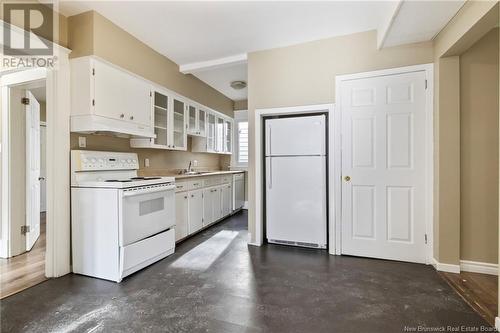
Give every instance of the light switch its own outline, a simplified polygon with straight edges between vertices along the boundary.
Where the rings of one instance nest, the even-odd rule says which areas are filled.
[[[150,165],[150,163],[149,158],[145,158],[144,162],[145,166],[145,167],[149,167]]]
[[[82,148],[86,148],[86,137],[84,137],[80,136],[79,139],[79,147]]]

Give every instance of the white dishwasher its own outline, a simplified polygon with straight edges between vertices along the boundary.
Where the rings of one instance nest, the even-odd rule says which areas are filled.
[[[245,200],[245,174],[246,173],[243,172],[239,173],[233,174],[233,211],[235,211],[243,208]]]

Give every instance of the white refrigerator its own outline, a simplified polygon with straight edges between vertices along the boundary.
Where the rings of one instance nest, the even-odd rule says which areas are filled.
[[[326,117],[322,115],[311,116],[265,119],[265,128],[266,198],[265,196],[266,234],[268,242],[272,243],[317,248],[327,248],[327,192]]]

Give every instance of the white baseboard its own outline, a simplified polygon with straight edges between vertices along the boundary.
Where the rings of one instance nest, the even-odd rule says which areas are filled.
[[[242,209],[244,209],[248,210],[248,201],[245,201]]]
[[[438,262],[435,258],[432,258],[431,263],[435,268],[438,271],[454,273],[460,273],[460,265],[449,264],[443,263]]]
[[[479,273],[486,274],[494,275],[498,275],[498,265],[496,264],[481,262],[464,260],[460,260],[460,269],[463,271]]]
[[[500,319],[499,317],[495,317],[495,327],[497,331],[500,331]]]

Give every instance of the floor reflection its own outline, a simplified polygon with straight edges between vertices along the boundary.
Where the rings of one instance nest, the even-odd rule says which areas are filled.
[[[238,231],[222,230],[186,253],[174,262],[173,262],[171,266],[177,268],[186,268],[196,270],[205,270],[210,267],[238,235]]]

